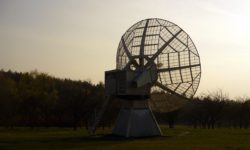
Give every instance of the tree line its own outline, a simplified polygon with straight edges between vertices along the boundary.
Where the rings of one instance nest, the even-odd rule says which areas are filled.
[[[203,96],[196,97],[185,102],[182,106],[172,110],[168,112],[158,112],[156,113],[160,121],[168,124],[170,128],[173,128],[175,124],[181,124],[190,125],[196,128],[204,128],[211,129],[223,127],[234,128],[244,128],[246,129],[250,127],[250,99],[246,97],[240,97],[235,99],[231,99],[224,93],[220,90],[212,93],[206,94],[201,95]],[[176,96],[169,96],[169,99],[177,100]]]
[[[80,126],[87,126],[90,117],[93,112],[93,108],[97,108],[101,101],[105,98],[104,91],[104,85],[101,83],[95,85],[87,81],[73,81],[69,79],[61,79],[49,76],[49,75],[35,71],[27,73],[19,73],[10,71],[6,72],[2,70],[0,72],[0,126],[12,127],[17,126],[27,126],[31,127],[40,126],[69,126],[75,129]]]
[[[213,94],[197,98],[195,98],[189,102],[180,110],[179,117],[180,121],[184,122],[191,125],[195,128],[204,128],[213,129],[217,127],[244,128],[246,129],[250,127],[250,99],[248,98],[241,98],[241,97],[234,100],[232,100],[227,97],[220,92],[217,92]]]
[[[47,74],[34,71],[24,73],[0,70],[0,126],[9,127],[21,126],[34,127],[42,126],[47,127],[51,126],[64,127],[71,127],[75,130],[79,127],[84,127],[88,129],[93,122],[97,114],[100,110],[104,101],[106,100],[103,83],[94,84],[89,81],[75,81],[68,79],[61,79],[50,76]],[[250,100],[246,98],[237,100],[231,100],[221,92],[217,92],[203,96],[197,97],[186,102],[183,106],[176,109],[168,109],[171,111],[163,112],[155,112],[157,120],[162,124],[166,123],[173,128],[176,123],[190,125],[196,128],[235,127],[244,128],[248,128],[250,124]],[[114,99],[111,99],[99,125],[103,127],[108,126],[112,126],[114,123],[120,108],[120,102]]]

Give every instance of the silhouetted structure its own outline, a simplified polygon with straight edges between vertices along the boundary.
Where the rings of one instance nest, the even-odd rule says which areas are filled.
[[[200,82],[201,70],[199,55],[195,46],[191,39],[183,29],[171,22],[162,19],[154,18],[139,21],[135,24],[124,33],[118,47],[116,61],[116,68],[117,69],[105,72],[105,84],[106,94],[123,100],[123,104],[117,119],[115,126],[113,130],[113,134],[128,137],[151,136],[161,135],[160,129],[148,105],[148,100],[150,97],[151,86],[156,86],[164,92],[186,98],[192,98],[196,91]],[[171,128],[173,123],[173,122],[173,118],[169,120]]]

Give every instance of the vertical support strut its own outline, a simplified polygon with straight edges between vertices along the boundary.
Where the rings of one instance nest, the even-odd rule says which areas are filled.
[[[149,19],[147,19],[146,22],[143,32],[143,33],[140,46],[140,56],[139,61],[141,69],[144,65],[144,49],[146,34],[148,26]]]
[[[182,71],[181,66],[180,53],[179,51],[178,53],[178,57],[179,69],[180,67],[179,72],[180,72],[181,82],[183,82]]]
[[[171,83],[172,85],[173,83],[172,76],[171,75],[171,71],[169,71],[169,76]],[[169,61],[170,57],[168,52],[167,56],[168,58],[168,68],[170,68],[170,59]]]

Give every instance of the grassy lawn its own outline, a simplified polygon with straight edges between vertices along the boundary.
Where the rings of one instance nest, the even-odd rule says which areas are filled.
[[[148,138],[132,139],[115,138],[112,136],[108,135],[111,131],[110,129],[102,130],[98,130],[98,136],[89,136],[86,130],[82,129],[75,131],[69,128],[37,128],[33,129],[27,128],[18,128],[10,129],[0,128],[0,150],[16,150],[14,149],[23,150],[64,150],[68,149],[73,150],[87,150],[91,149],[106,150],[117,150],[149,149],[158,150],[162,149],[167,150],[226,150],[224,149],[233,150],[250,150],[250,129],[247,130],[243,129],[224,129],[226,128],[218,129],[194,129],[189,127],[183,126],[178,126],[174,129],[170,129],[164,126],[163,125],[162,130],[165,136],[161,137]]]

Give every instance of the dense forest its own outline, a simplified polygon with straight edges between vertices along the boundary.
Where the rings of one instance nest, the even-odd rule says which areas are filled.
[[[12,128],[18,126],[36,127],[41,126],[47,127],[51,126],[64,127],[71,127],[75,130],[79,127],[83,127],[88,128],[93,122],[96,113],[101,109],[106,98],[104,91],[104,84],[102,83],[94,84],[88,81],[75,81],[68,79],[61,79],[50,76],[44,73],[40,73],[36,71],[32,71],[28,73],[22,73],[0,70],[0,126]],[[246,98],[239,98],[235,100],[230,99],[220,91],[208,94],[183,102],[182,107],[171,106],[171,108],[164,108],[169,111],[157,111],[157,109],[153,109],[157,119],[160,124],[167,124],[172,128],[176,124],[184,124],[193,126],[195,128],[212,128],[221,127],[248,128],[250,125],[250,99]],[[112,126],[114,123],[120,108],[120,102],[113,98],[110,101],[99,125],[103,127],[108,126]],[[152,95],[158,95],[158,98],[164,101],[180,101],[180,99],[170,95],[166,96],[159,96],[162,94],[156,92]]]

